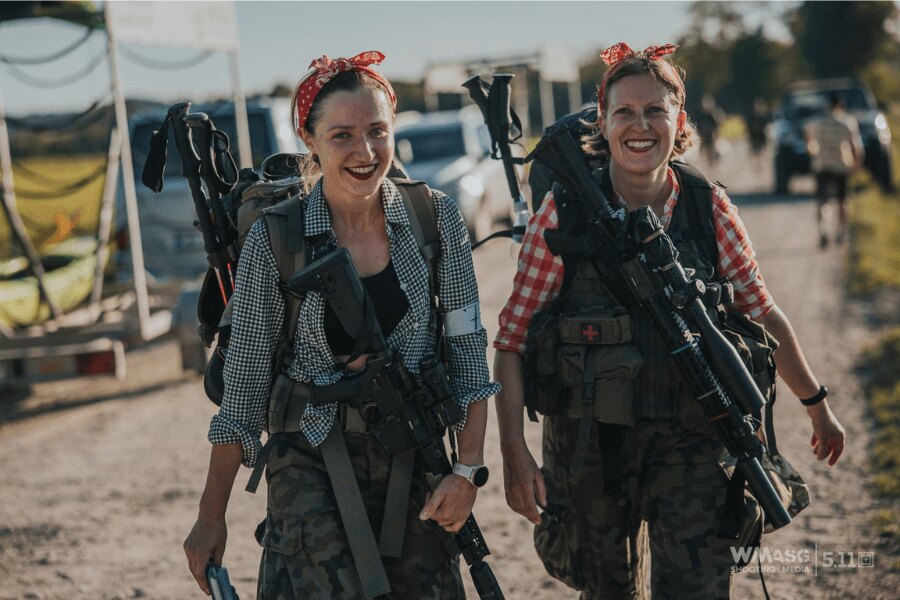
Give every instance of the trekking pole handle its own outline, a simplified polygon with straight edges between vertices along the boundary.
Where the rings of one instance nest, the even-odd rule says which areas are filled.
[[[510,91],[511,81],[514,75],[510,74],[494,74],[491,89],[491,94],[497,94],[496,101],[492,98],[489,103],[492,112],[497,111],[495,121],[499,129],[497,136],[501,158],[503,164],[508,186],[514,202],[513,240],[519,244],[523,241],[525,230],[529,219],[528,206],[521,193],[510,144],[510,128],[512,121],[510,101]]]
[[[479,75],[475,75],[462,84],[468,91],[471,98],[479,108],[487,125],[489,119],[488,112],[488,84],[481,79]]]
[[[188,181],[195,207],[201,232],[204,242],[204,248],[208,255],[213,254],[218,251],[219,247],[215,229],[209,214],[209,208],[200,181],[200,173],[201,161],[194,147],[190,128],[186,119],[191,106],[191,102],[183,102],[170,106],[168,113],[172,126],[176,147],[181,157],[182,167],[182,174]]]
[[[221,198],[221,189],[222,183],[216,168],[213,146],[213,122],[207,114],[200,112],[189,114],[184,117],[185,122],[190,130],[195,149],[199,151],[199,173],[200,177],[206,185],[210,207],[214,216],[218,242],[222,248],[227,246],[231,240],[229,233],[229,223]],[[237,259],[236,251],[229,253],[230,262]]]
[[[512,239],[518,243],[522,242],[529,218],[528,206],[520,191],[509,142],[509,126],[512,119],[509,102],[509,87],[513,74],[495,74],[493,83],[489,85],[477,74],[462,84],[468,91],[470,96],[481,111],[491,139],[492,150],[498,153],[504,167],[504,171],[513,202],[513,220]]]

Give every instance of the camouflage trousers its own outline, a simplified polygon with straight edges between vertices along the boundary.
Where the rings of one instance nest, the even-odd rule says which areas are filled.
[[[288,434],[273,447],[267,467],[268,495],[266,520],[257,528],[257,539],[263,548],[257,594],[259,600],[355,599],[364,597],[329,478],[320,451],[310,446],[301,434]],[[466,598],[459,572],[458,555],[451,555],[452,537],[432,521],[419,521],[418,515],[424,504],[427,486],[418,460],[414,472],[401,559],[375,557],[371,560],[382,560],[391,586],[391,594],[379,598],[453,600]],[[391,461],[372,436],[364,433],[344,432],[347,448],[371,525],[377,537],[380,532]]]
[[[626,427],[593,422],[583,470],[576,477],[569,473],[581,419],[553,415],[544,419],[543,471],[548,490],[548,505],[535,532],[535,547],[550,574],[582,592],[582,598],[644,598],[648,561],[650,569],[650,587],[652,599],[729,599],[734,561],[729,547],[735,542],[716,536],[726,498],[727,476],[720,462],[724,449],[718,440],[707,435],[691,432],[672,422],[655,422]],[[615,436],[614,445],[604,441],[603,436]],[[609,456],[602,456],[601,446]]]

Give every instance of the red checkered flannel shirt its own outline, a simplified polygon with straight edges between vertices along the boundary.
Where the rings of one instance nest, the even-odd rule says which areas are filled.
[[[499,316],[499,331],[493,343],[495,349],[524,353],[527,328],[534,314],[547,308],[560,294],[564,269],[562,259],[549,251],[544,236],[544,230],[558,228],[557,210],[550,191],[539,209],[530,220],[519,256],[512,294]],[[767,290],[756,260],[749,237],[735,207],[721,188],[714,186],[712,195],[714,224],[719,255],[718,272],[734,285],[734,307],[756,320],[765,315],[773,308],[774,302]],[[665,205],[661,223],[667,228],[678,199],[678,184],[673,171],[670,167],[667,174],[673,189]]]

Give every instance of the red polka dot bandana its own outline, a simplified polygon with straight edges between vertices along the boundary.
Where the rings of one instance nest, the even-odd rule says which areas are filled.
[[[309,68],[312,69],[297,85],[297,111],[296,116],[298,133],[304,128],[313,104],[318,94],[327,83],[341,72],[360,71],[371,77],[383,86],[395,110],[397,104],[396,97],[391,85],[382,75],[371,69],[369,65],[379,65],[386,58],[380,51],[367,51],[350,58],[341,58],[331,59],[325,55],[312,61]]]
[[[606,74],[598,89],[598,113],[602,112],[602,108],[604,101],[606,82],[610,75],[616,70],[616,66],[624,59],[633,57],[636,58],[645,58],[651,60],[660,60],[666,55],[674,53],[677,48],[675,44],[666,44],[662,46],[651,45],[644,50],[636,52],[623,42],[619,42],[605,50],[600,54],[600,58],[608,65],[612,67]]]

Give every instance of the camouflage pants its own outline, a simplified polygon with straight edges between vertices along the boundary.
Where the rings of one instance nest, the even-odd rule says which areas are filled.
[[[671,422],[655,422],[617,429],[594,422],[582,472],[574,477],[569,471],[581,420],[562,416],[544,419],[543,469],[548,491],[548,506],[535,530],[535,545],[549,573],[582,592],[582,598],[641,598],[645,587],[646,563],[650,558],[650,584],[652,599],[729,599],[734,561],[729,546],[735,542],[716,536],[726,495],[727,477],[719,461],[724,449],[717,440],[706,435],[690,432]],[[621,452],[606,459],[606,482],[601,454],[602,437],[613,431]],[[621,475],[609,476],[621,467]]]
[[[257,530],[257,538],[263,547],[257,595],[260,600],[355,599],[364,597],[329,479],[319,450],[311,447],[301,434],[287,436],[273,447],[267,467],[268,492],[267,517]],[[465,598],[459,572],[458,556],[450,556],[447,547],[452,537],[431,521],[422,522],[417,517],[423,506],[427,487],[418,461],[413,476],[402,555],[399,559],[372,557],[383,561],[393,593],[380,598],[456,600]],[[380,531],[391,461],[371,435],[345,432],[347,447],[373,531],[378,535]]]

